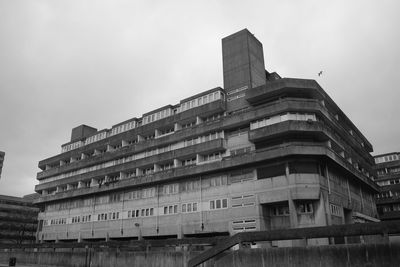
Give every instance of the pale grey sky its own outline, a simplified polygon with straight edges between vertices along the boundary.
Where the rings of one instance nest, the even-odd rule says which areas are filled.
[[[25,0],[0,0],[0,149],[6,153],[0,187],[0,194],[20,196],[34,192],[38,161],[59,153],[61,144],[69,141],[71,128],[84,123],[102,130],[131,117],[139,117],[144,113],[167,104],[175,104],[185,97],[222,85],[222,69],[221,38],[247,27],[263,44],[267,71],[278,71],[281,76],[316,79],[374,146],[375,153],[399,151],[400,126],[396,118],[400,111],[399,99],[400,41],[400,1],[395,0],[325,1],[318,0],[300,1],[186,1],[144,1]],[[316,75],[321,70],[325,71],[321,78]]]

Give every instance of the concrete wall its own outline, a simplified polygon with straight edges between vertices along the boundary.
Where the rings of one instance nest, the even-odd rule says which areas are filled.
[[[398,266],[400,259],[400,244],[357,244],[355,245],[339,245],[331,246],[309,247],[276,248],[274,249],[244,249],[231,252],[215,260],[215,267],[229,266],[234,267],[244,266],[249,267],[253,266],[257,267],[282,266],[306,266],[304,267],[315,266],[333,267],[344,266]]]
[[[86,250],[84,249],[80,251],[56,251],[58,252],[48,251],[34,252],[18,251],[8,252],[0,251],[0,263],[7,264],[10,257],[16,257],[17,261],[17,266],[20,264],[36,264],[40,266],[52,266],[75,267],[102,267],[115,266],[122,267],[139,266],[143,267],[147,266],[156,267],[179,267],[187,266],[187,262],[190,258],[199,253],[190,253],[186,251],[153,251],[149,252],[139,251],[125,251],[117,249],[106,249]],[[204,266],[212,266],[212,260]]]
[[[400,261],[400,243],[392,244],[389,243],[385,244],[362,244],[308,247],[273,248],[242,249],[234,251],[229,251],[205,263],[203,267],[213,266],[218,267],[230,266],[235,267],[244,266],[248,267],[255,266],[261,266],[265,267],[270,266],[322,266],[326,267],[349,266],[397,266]],[[34,264],[43,265],[80,267],[87,266],[95,267],[106,266],[113,266],[126,267],[131,266],[174,267],[187,266],[187,262],[189,258],[195,256],[199,252],[177,251],[151,251],[147,252],[139,251],[132,251],[113,249],[101,249],[103,250],[84,251],[66,251],[55,252],[51,251],[33,252],[28,252],[18,251],[8,252],[0,251],[0,263],[8,263],[9,257],[17,257],[17,264]]]

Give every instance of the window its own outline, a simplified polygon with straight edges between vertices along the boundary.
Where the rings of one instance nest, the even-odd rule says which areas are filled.
[[[175,194],[179,192],[179,184],[171,184],[169,185],[164,185],[162,190],[164,195]]]
[[[298,213],[302,214],[309,213],[313,213],[313,207],[312,202],[302,202],[304,203],[299,203],[297,209],[298,207]]]
[[[182,213],[186,213],[197,212],[197,203],[183,203],[181,209]]]
[[[210,210],[220,209],[224,209],[228,207],[228,206],[227,202],[228,204],[226,197],[225,199],[221,199],[213,200],[210,201]]]
[[[284,205],[280,205],[278,206],[272,207],[272,216],[285,216],[289,215],[289,207]]]
[[[168,205],[170,206],[165,206],[163,207],[164,215],[174,214],[178,213],[178,205]]]
[[[341,217],[341,208],[338,206],[334,204],[330,204],[330,207],[331,215],[337,216]]]

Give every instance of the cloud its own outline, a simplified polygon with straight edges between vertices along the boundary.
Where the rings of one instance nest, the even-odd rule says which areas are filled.
[[[222,69],[221,38],[247,27],[263,43],[266,68],[284,76],[317,79],[317,72],[324,69],[324,74],[318,81],[372,143],[378,153],[400,150],[397,144],[400,128],[394,121],[399,111],[397,86],[400,80],[397,72],[400,68],[400,39],[397,27],[400,22],[396,12],[399,8],[398,1],[313,1],[249,1],[47,1],[0,1],[0,150],[6,151],[6,160],[0,185],[0,194],[21,195],[31,193],[36,182],[37,162],[60,152],[60,145],[69,140],[71,128],[84,123],[102,129],[165,105],[178,103],[181,99],[217,86],[222,86]]]

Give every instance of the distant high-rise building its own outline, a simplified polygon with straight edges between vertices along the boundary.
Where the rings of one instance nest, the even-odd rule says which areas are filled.
[[[38,215],[39,209],[33,205],[32,201],[36,198],[37,194],[34,194],[23,197],[23,198],[11,196],[0,195],[0,243],[17,243],[21,244],[26,243],[34,243],[36,239],[36,232],[38,224]]]
[[[5,152],[0,151],[0,177],[1,179],[2,170],[5,156]]]
[[[374,199],[379,187],[374,183],[372,146],[362,134],[316,81],[281,77],[265,70],[262,44],[246,29],[222,39],[224,84],[225,89],[219,87],[188,97],[173,105],[168,105],[115,125],[108,129],[100,130],[84,125],[73,128],[70,142],[61,146],[61,153],[39,162],[38,184],[34,190],[42,196],[35,202],[41,206],[39,236],[43,241],[70,240],[91,240],[186,237],[229,235],[244,231],[281,229],[371,221],[376,221],[377,214]],[[329,242],[325,239],[310,241],[320,244]]]
[[[400,219],[400,152],[393,152],[391,153],[383,154],[375,156],[375,168],[377,172],[377,178],[376,182],[380,187],[380,192],[376,196],[377,207],[380,219],[383,220],[393,220]]]

